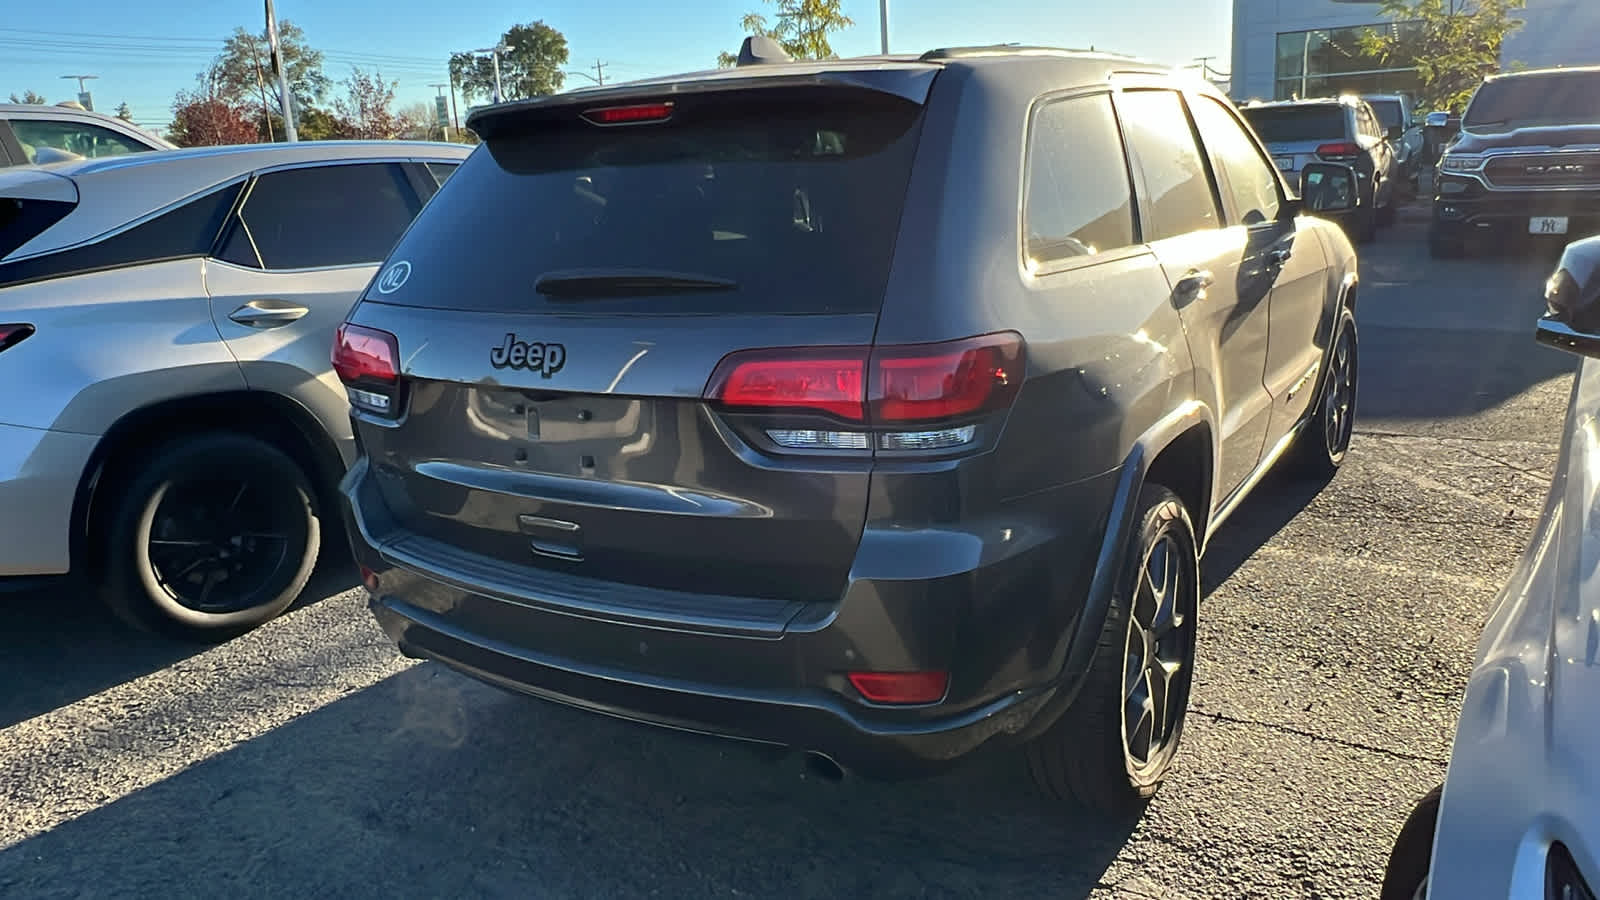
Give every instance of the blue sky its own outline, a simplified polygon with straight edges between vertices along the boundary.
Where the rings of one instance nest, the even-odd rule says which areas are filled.
[[[303,26],[310,43],[326,53],[326,73],[336,81],[349,75],[352,64],[381,69],[386,78],[400,81],[396,99],[403,105],[426,100],[437,92],[427,85],[447,80],[445,61],[451,51],[488,46],[510,25],[540,19],[567,35],[573,69],[586,69],[603,60],[608,82],[712,66],[718,51],[737,49],[741,14],[767,6],[760,0],[560,0],[529,6],[498,0],[275,0],[278,16]],[[259,30],[265,19],[261,0],[77,0],[61,7],[49,2],[11,2],[0,22],[0,102],[9,92],[38,91],[54,102],[75,98],[78,83],[60,78],[69,74],[98,74],[89,84],[97,110],[110,111],[126,100],[140,124],[159,127],[169,121],[172,95],[189,86],[236,24]],[[1039,3],[1028,0],[890,0],[891,51],[910,52],[941,46],[1013,41],[1116,50],[1181,65],[1208,54],[1218,70],[1228,69],[1231,0],[1134,0]],[[878,52],[878,0],[845,0],[845,11],[857,24],[833,40],[840,56]],[[574,74],[568,85],[587,82]]]

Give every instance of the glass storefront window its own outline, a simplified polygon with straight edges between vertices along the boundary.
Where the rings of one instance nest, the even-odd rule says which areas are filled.
[[[1415,93],[1421,85],[1412,62],[1403,55],[1385,60],[1364,52],[1361,43],[1362,34],[1370,30],[1389,31],[1405,42],[1418,36],[1421,25],[1414,21],[1281,33],[1277,37],[1275,76],[1275,99],[1327,96],[1342,93]]]

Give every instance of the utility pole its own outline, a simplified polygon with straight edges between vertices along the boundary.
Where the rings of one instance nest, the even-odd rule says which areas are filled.
[[[77,80],[79,85],[78,101],[86,110],[93,111],[92,97],[87,90],[84,83],[87,80],[97,79],[99,76],[91,74],[84,74],[82,75],[64,75],[59,77],[66,80]]]
[[[1217,57],[1213,56],[1201,56],[1193,59],[1200,65],[1202,72],[1202,77],[1209,80],[1210,74],[1209,60]]]
[[[889,11],[889,5],[888,0],[879,0],[880,18],[880,40],[881,52],[884,56],[889,54],[889,25],[888,21]]]
[[[493,103],[503,102],[504,96],[502,89],[499,56],[506,48],[498,43],[495,47],[471,51],[479,54],[486,53],[491,53],[493,58],[494,92]]]
[[[451,85],[444,83],[429,84],[440,92],[436,95],[436,110],[441,110],[444,114],[444,122],[440,124],[444,131],[445,139],[449,140],[450,110],[448,101],[440,102],[445,100],[443,89]]]
[[[606,64],[597,59],[595,66],[593,67],[597,74],[595,80],[598,85],[605,85],[605,78],[603,70]]]
[[[273,0],[265,0],[265,12],[267,23],[267,34],[273,67],[277,73],[279,84],[281,108],[283,114],[286,142],[298,142],[298,136],[292,104],[292,96],[279,42]]]

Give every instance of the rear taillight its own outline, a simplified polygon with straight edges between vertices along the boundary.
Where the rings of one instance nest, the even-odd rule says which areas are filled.
[[[337,330],[331,359],[334,370],[345,386],[352,407],[388,418],[397,415],[399,403],[399,355],[397,338],[390,333],[344,322]]]
[[[793,423],[765,428],[766,437],[780,448],[808,450],[850,450],[927,451],[957,448],[974,442],[980,420],[1011,405],[1022,383],[1024,356],[1023,339],[1012,331],[941,343],[842,348],[768,349],[736,352],[723,359],[709,382],[704,396],[730,412],[820,416],[838,422],[838,427]]]
[[[1345,161],[1358,158],[1362,150],[1358,144],[1347,142],[1321,144],[1316,151],[1316,155],[1322,159],[1334,161]]]
[[[32,324],[18,323],[12,324],[0,324],[0,351],[6,350],[24,340],[36,331]]]

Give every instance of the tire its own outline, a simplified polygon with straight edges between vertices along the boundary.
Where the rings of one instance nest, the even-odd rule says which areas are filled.
[[[1098,641],[1090,671],[1075,702],[1050,728],[1026,746],[1025,752],[1035,784],[1051,798],[1113,820],[1130,820],[1138,815],[1168,774],[1180,741],[1194,674],[1199,583],[1198,545],[1189,513],[1175,493],[1159,484],[1146,484],[1141,491],[1135,525],[1123,570]],[[1154,698],[1150,667],[1129,689],[1125,673],[1136,640],[1139,654],[1158,649],[1155,659],[1178,667],[1165,673],[1165,719],[1160,740],[1140,754],[1140,730],[1130,729],[1125,711],[1136,691],[1144,691],[1147,702]],[[1170,604],[1155,596],[1150,575],[1158,553],[1166,555],[1161,577]],[[1147,620],[1157,626],[1149,632],[1134,625]]]
[[[1421,799],[1404,822],[1388,860],[1378,900],[1421,900],[1425,896],[1443,785],[1434,788]]]
[[[1391,188],[1388,205],[1376,209],[1377,223],[1383,226],[1393,225],[1397,217],[1397,203],[1400,198],[1399,188]]]
[[[1378,223],[1378,215],[1374,201],[1370,203],[1352,219],[1351,238],[1356,244],[1369,244],[1376,238]]]
[[[1323,480],[1331,479],[1345,460],[1353,433],[1359,385],[1359,346],[1358,333],[1353,313],[1345,306],[1335,324],[1333,350],[1329,353],[1326,373],[1301,435],[1296,439],[1295,449],[1299,470],[1308,477]]]
[[[187,639],[214,642],[240,635],[281,614],[296,600],[315,568],[321,541],[314,489],[299,465],[282,450],[255,438],[235,433],[213,433],[177,439],[154,450],[105,491],[115,504],[106,515],[102,593],[115,614],[138,628]]]

